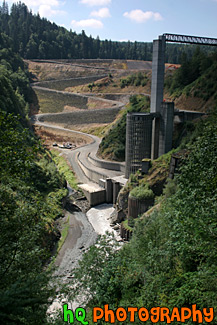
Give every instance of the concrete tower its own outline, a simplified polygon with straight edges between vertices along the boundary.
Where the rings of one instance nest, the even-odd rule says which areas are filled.
[[[147,158],[155,159],[172,149],[173,122],[174,116],[174,103],[169,103],[163,102],[164,79],[165,65],[165,46],[166,40],[165,36],[159,36],[159,39],[153,41],[152,79],[151,94],[151,111],[149,114],[141,113],[132,113],[127,115],[126,142],[126,166],[125,175],[127,179],[131,173],[135,173],[138,169],[142,167],[142,159]]]
[[[128,113],[127,116],[126,140],[126,158],[125,177],[128,179],[131,173],[135,173],[138,169],[142,167],[142,158],[151,158],[151,147],[152,129],[152,125],[153,115],[146,113]]]
[[[160,113],[161,109],[161,104],[163,101],[164,79],[165,63],[165,46],[166,42],[165,40],[165,36],[159,36],[159,39],[153,41],[153,48],[152,69],[152,73],[151,96],[151,113]],[[152,141],[152,148],[151,159],[157,159],[159,152],[159,139],[160,123],[160,119],[156,118],[153,122]]]

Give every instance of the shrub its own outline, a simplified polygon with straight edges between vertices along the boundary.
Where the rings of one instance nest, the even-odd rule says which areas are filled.
[[[129,195],[131,198],[135,198],[139,200],[147,200],[152,199],[154,198],[154,194],[152,190],[151,189],[150,190],[148,185],[144,185],[146,186],[140,186],[136,187],[132,190],[131,191]]]

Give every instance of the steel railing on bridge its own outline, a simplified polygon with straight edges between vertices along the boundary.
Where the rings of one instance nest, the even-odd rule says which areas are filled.
[[[217,39],[213,38],[203,37],[196,36],[180,35],[176,34],[172,34],[164,33],[163,36],[167,42],[187,43],[194,44],[206,45],[217,46]]]

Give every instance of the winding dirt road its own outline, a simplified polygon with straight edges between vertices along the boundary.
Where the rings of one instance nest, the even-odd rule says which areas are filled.
[[[80,109],[79,111],[73,112],[52,113],[44,114],[39,114],[31,116],[32,123],[36,125],[40,125],[44,127],[68,132],[75,136],[89,137],[91,143],[81,146],[73,151],[69,150],[63,149],[72,168],[78,178],[79,182],[91,184],[94,188],[94,180],[87,177],[83,171],[80,166],[82,163],[85,167],[97,172],[105,177],[109,178],[119,176],[123,174],[118,171],[111,170],[106,168],[101,168],[91,164],[91,163],[88,159],[88,155],[90,154],[95,157],[98,150],[101,139],[96,136],[69,129],[65,127],[48,122],[50,117],[55,116],[65,117],[66,121],[68,119],[73,120],[73,116],[79,120],[79,116],[86,115],[96,114],[92,117],[95,119],[100,118],[104,118],[105,113],[109,115],[110,114],[118,113],[118,111],[124,107],[124,103],[112,100],[99,98],[100,97],[94,97],[96,100],[104,102],[111,103],[111,108],[95,109]],[[59,93],[66,96],[70,95],[70,93],[65,91],[61,91],[43,87],[39,87],[40,83],[36,83],[36,86],[32,85],[33,88],[39,89],[43,89],[43,91]],[[93,98],[93,93],[89,96],[84,96],[80,94],[75,94],[78,96],[88,98]],[[78,153],[79,155],[79,160],[81,164],[80,165],[78,161]],[[49,84],[48,80],[45,84]],[[76,95],[71,93],[72,96]],[[98,123],[97,119],[95,122]]]

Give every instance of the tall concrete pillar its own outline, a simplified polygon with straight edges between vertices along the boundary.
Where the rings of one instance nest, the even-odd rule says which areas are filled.
[[[153,160],[158,158],[159,145],[159,141],[160,123],[160,117],[156,118],[155,118],[152,123],[152,136],[151,153],[151,159]]]
[[[160,124],[159,143],[159,156],[164,155],[162,154],[166,153],[172,149],[173,128],[174,114],[174,102],[163,102],[161,106],[161,117]]]
[[[106,202],[108,203],[112,203],[113,201],[113,184],[111,179],[109,178],[107,178],[106,181],[105,190],[106,188]]]
[[[115,206],[117,200],[118,194],[121,188],[120,183],[116,181],[113,181],[113,206]]]
[[[159,36],[159,39],[153,41],[153,48],[152,69],[152,73],[151,96],[151,113],[160,112],[161,108],[161,104],[163,101],[164,79],[165,63],[165,46],[166,42],[164,36]],[[160,123],[159,119],[154,119],[153,123],[152,134],[152,147],[151,158],[154,159],[158,158],[159,144],[159,139]]]
[[[151,113],[153,113],[160,112],[161,106],[161,104],[163,101],[164,77],[165,65],[165,36],[159,36],[159,39],[153,41],[153,48],[152,69],[152,74],[151,95]]]

